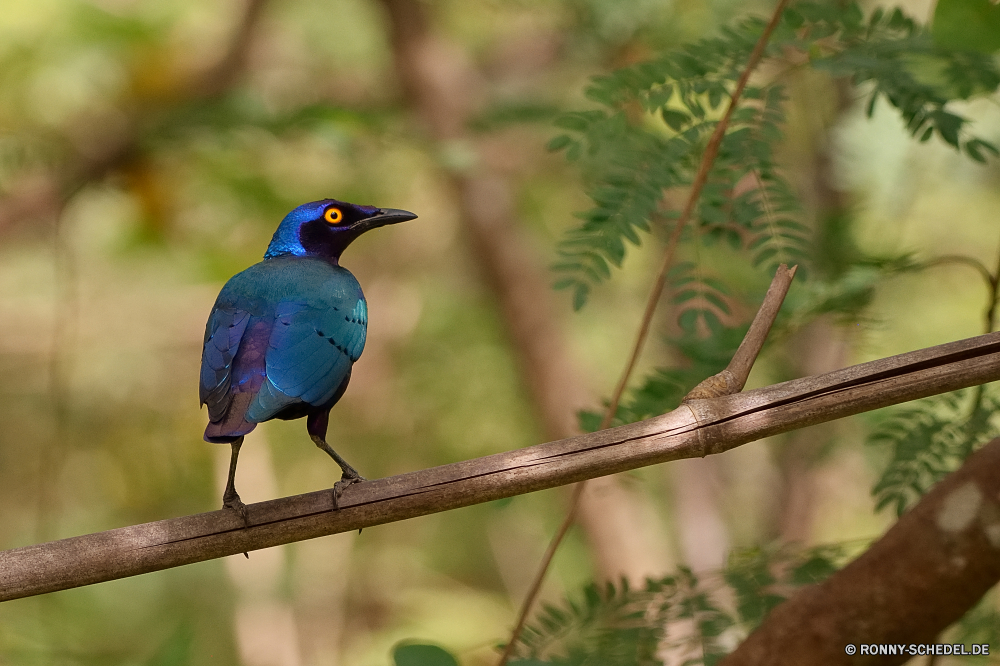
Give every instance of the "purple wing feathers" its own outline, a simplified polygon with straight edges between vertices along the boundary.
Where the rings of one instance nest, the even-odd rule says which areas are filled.
[[[203,351],[201,369],[200,396],[201,404],[208,404],[210,420],[217,421],[224,415],[231,401],[230,390],[232,379],[233,362],[250,319],[249,313],[243,311],[218,309],[213,312],[208,323]]]

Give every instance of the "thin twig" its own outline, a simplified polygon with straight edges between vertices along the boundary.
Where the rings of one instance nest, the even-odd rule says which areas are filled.
[[[986,284],[988,295],[988,303],[984,313],[984,333],[991,333],[996,325],[996,314],[998,302],[1000,298],[1000,254],[998,254],[996,270],[992,273],[985,265],[976,258],[964,255],[944,255],[919,263],[912,267],[915,271],[936,266],[950,264],[963,264],[971,267],[978,272]],[[980,408],[985,392],[985,386],[979,386],[976,391],[969,414],[973,414]]]
[[[920,270],[926,268],[953,263],[964,264],[973,268],[979,273],[986,283],[988,288],[992,290],[996,287],[997,279],[983,263],[973,257],[962,255],[943,255],[917,264],[912,267],[912,270]]]
[[[988,283],[988,305],[984,314],[984,333],[989,333],[993,331],[996,326],[996,314],[998,302],[1000,299],[1000,248],[998,248],[997,265],[994,273],[990,274],[987,269],[985,278]],[[985,393],[985,386],[979,386],[976,390],[974,396],[970,415],[975,414],[981,407]]]
[[[763,345],[786,295],[797,268],[788,269],[786,265],[781,265],[775,275],[760,308],[743,340],[726,369],[700,383],[685,396],[684,401],[717,397],[739,392],[745,384],[753,364]],[[555,553],[575,519],[581,496],[586,485],[585,481],[575,485],[568,511],[545,553],[527,594],[526,599],[536,598]],[[531,604],[523,604],[512,637],[505,646],[499,664],[504,665],[509,659],[526,622],[531,608]]]
[[[783,264],[778,268],[762,304],[749,329],[726,369],[736,377],[738,385],[734,392],[742,390],[745,385],[754,364],[770,332],[797,270],[797,265],[790,268]]]
[[[724,115],[716,127],[708,142],[683,211],[672,232],[647,304],[631,355],[613,396],[601,427],[606,428],[611,424],[622,396],[646,341],[653,316],[665,287],[667,275],[673,263],[673,256],[683,231],[692,216],[718,152],[732,116],[752,73],[762,58],[769,38],[779,21],[788,0],[780,0],[769,22],[762,33],[749,58],[747,65],[741,74]]]
[[[686,204],[671,233],[655,280],[640,325],[630,356],[615,388],[599,429],[607,429],[613,421],[622,397],[644,347],[654,315],[666,284],[667,275],[673,263],[675,251],[681,236],[691,217],[719,150],[732,116],[752,73],[762,58],[771,34],[778,24],[788,0],[780,0],[772,16],[751,53],[746,66],[739,78],[723,118],[719,121],[708,142],[697,171]],[[518,620],[497,666],[506,666],[514,645],[519,638],[551,561],[551,556],[547,556],[537,572],[528,595],[523,603]],[[553,553],[557,550],[575,516],[583,491],[582,484],[574,491],[567,514],[547,551]]]
[[[998,251],[997,264],[994,273],[990,275],[990,304],[985,314],[985,329],[984,333],[989,333],[993,331],[996,326],[996,315],[998,300],[1000,300],[1000,251]]]
[[[796,272],[797,266],[790,268],[783,264],[778,269],[760,307],[743,340],[726,368],[722,371],[698,384],[685,396],[684,401],[714,397],[736,393],[742,390],[746,383],[753,366],[768,336]]]
[[[581,481],[574,486],[568,511],[555,535],[547,548],[535,577],[527,593],[526,599],[533,600],[538,596],[546,573],[557,550],[569,529],[573,523],[578,510],[580,497],[586,485],[586,481]],[[526,603],[522,605],[518,620],[511,638],[505,646],[498,663],[503,666],[507,663],[526,623],[528,614],[531,609],[531,604]]]

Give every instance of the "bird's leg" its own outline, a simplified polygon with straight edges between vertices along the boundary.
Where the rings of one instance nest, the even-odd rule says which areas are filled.
[[[353,484],[366,480],[348,463],[320,436],[313,434],[311,437],[316,446],[328,454],[342,469],[342,478],[334,486],[334,508],[339,510],[338,499],[345,488]]]
[[[249,520],[246,505],[241,501],[240,497],[235,488],[235,475],[239,452],[243,442],[244,438],[241,436],[231,443],[231,457],[227,485],[223,497],[223,508],[227,508],[233,510],[241,517],[245,527],[249,527]]]
[[[322,438],[312,434],[312,438],[317,447],[327,453],[341,467],[343,474],[343,478],[355,481],[361,481],[366,480],[348,463]]]
[[[342,469],[342,478],[334,486],[333,503],[335,509],[339,510],[338,499],[346,487],[365,480],[356,470],[327,443],[325,439],[328,423],[329,410],[323,412],[311,414],[307,417],[307,429],[313,442],[319,448],[328,454]]]

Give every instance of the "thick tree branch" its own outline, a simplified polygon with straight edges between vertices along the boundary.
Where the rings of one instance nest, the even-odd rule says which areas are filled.
[[[806,588],[772,611],[762,625],[722,662],[722,666],[775,666],[809,664],[819,666],[877,664],[900,664],[911,658],[909,652],[895,656],[873,656],[861,654],[860,644],[922,644],[938,642],[939,634],[957,620],[1000,579],[1000,438],[970,456],[961,468],[942,481],[865,553],[821,584]],[[845,649],[850,643],[859,651],[849,656]]]
[[[719,453],[754,440],[865,411],[1000,379],[1000,333],[993,333],[751,391],[710,399],[694,400],[665,415],[626,426],[351,486],[342,495],[339,512],[333,509],[330,489],[248,506],[251,526],[244,529],[238,516],[224,510],[144,524],[0,552],[0,600],[7,600],[100,582],[457,508],[677,459]]]

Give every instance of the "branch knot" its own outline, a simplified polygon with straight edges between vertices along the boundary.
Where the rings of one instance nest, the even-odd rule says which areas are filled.
[[[699,399],[706,399],[724,396],[734,394],[740,391],[743,385],[729,369],[724,370],[707,378],[694,387],[682,400],[682,404]]]

